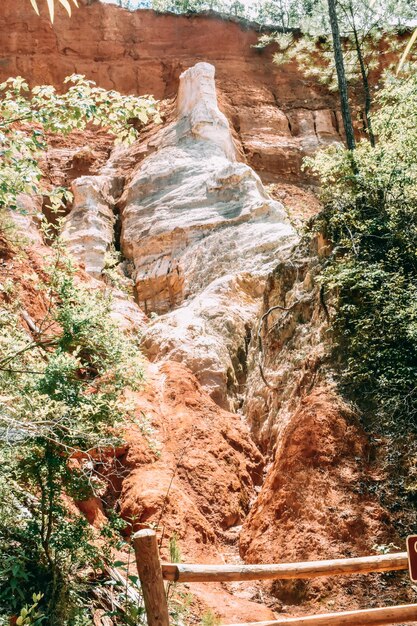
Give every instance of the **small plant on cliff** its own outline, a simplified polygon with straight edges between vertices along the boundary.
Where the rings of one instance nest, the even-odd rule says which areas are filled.
[[[324,208],[316,224],[332,244],[333,252],[323,267],[322,280],[325,286],[334,293],[336,300],[334,327],[344,387],[369,414],[377,417],[379,426],[397,434],[417,429],[417,182],[417,68],[412,64],[409,74],[402,77],[389,76],[378,98],[378,112],[373,115],[373,123],[378,139],[375,148],[363,140],[351,154],[339,144],[322,152],[308,162],[322,183]]]
[[[167,587],[167,598],[170,618],[174,626],[186,626],[189,622],[191,616],[190,609],[193,599],[192,595],[181,590],[176,583],[170,582]],[[169,549],[170,559],[172,563],[180,563],[182,559],[180,546],[177,534],[175,533],[170,537],[169,544]]]
[[[75,74],[64,80],[68,90],[63,94],[58,94],[53,86],[38,86],[31,89],[22,77],[10,78],[0,85],[0,207],[17,208],[19,194],[51,194],[42,183],[42,172],[39,162],[40,153],[47,149],[47,133],[67,134],[74,130],[84,130],[88,124],[105,128],[115,136],[115,141],[121,143],[130,143],[136,139],[137,131],[133,125],[134,119],[145,125],[150,119],[159,122],[159,117],[156,101],[151,97],[124,96],[115,91],[110,91],[97,87],[95,83],[80,75]],[[63,189],[51,193],[55,201],[62,195]]]
[[[86,596],[89,574],[101,564],[102,555],[91,527],[71,502],[100,495],[105,485],[103,473],[119,440],[113,428],[128,411],[124,391],[126,387],[137,388],[142,376],[140,352],[135,342],[122,334],[111,318],[111,300],[100,290],[94,291],[78,284],[74,268],[65,257],[58,240],[44,285],[40,286],[47,305],[45,316],[39,324],[30,323],[30,329],[23,328],[19,312],[12,301],[2,307],[0,314],[0,574],[0,614],[17,616],[24,605],[31,606],[32,593],[43,593],[37,608],[49,626],[89,624]]]
[[[203,615],[201,621],[201,626],[220,626],[221,621],[219,617],[210,609],[208,609]]]

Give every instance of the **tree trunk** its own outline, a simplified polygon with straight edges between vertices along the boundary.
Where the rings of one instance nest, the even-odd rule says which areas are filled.
[[[338,84],[341,103],[342,116],[346,137],[347,145],[349,150],[354,150],[355,146],[355,141],[351,113],[349,103],[348,91],[340,34],[335,0],[328,0],[329,17],[331,25],[333,42],[334,56],[338,80]]]
[[[360,68],[363,85],[365,96],[365,115],[367,128],[371,145],[375,148],[375,138],[372,127],[371,112],[371,98],[369,82],[361,47],[360,44],[355,22],[354,14],[352,5],[350,5],[350,10],[355,43],[355,46]]]

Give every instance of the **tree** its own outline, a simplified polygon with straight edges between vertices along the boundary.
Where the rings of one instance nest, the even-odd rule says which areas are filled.
[[[344,64],[342,47],[337,13],[335,0],[328,0],[328,7],[333,43],[334,58],[338,81],[342,115],[347,143],[349,150],[354,150],[355,146],[355,140],[351,114],[346,76]]]
[[[222,0],[153,0],[151,5],[154,10],[161,12],[172,12],[176,13],[199,12],[210,10],[229,13],[234,11],[227,3]]]
[[[364,92],[365,101],[364,104],[364,109],[368,133],[371,144],[373,147],[375,144],[375,139],[372,127],[371,116],[371,93],[368,76],[368,72],[365,63],[363,47],[363,43],[361,44],[359,31],[356,23],[355,12],[352,0],[348,0],[345,10],[348,18],[351,22],[354,45],[356,52],[360,70]]]
[[[417,395],[415,382],[417,374],[417,258],[415,252],[417,245],[417,186],[416,181],[417,141],[417,68],[414,62],[406,75],[397,78],[391,73],[387,75],[385,85],[377,97],[377,105],[372,122],[379,140],[373,148],[366,140],[359,142],[353,154],[340,145],[327,148],[308,161],[320,181],[324,208],[315,225],[331,243],[333,251],[324,264],[321,279],[328,293],[333,293],[335,354],[341,366],[341,380],[344,390],[372,419],[377,418],[375,425],[385,432],[398,435],[417,431]]]
[[[368,134],[371,144],[375,146],[375,139],[372,127],[371,115],[372,101],[372,89],[369,78],[369,69],[376,65],[372,59],[384,53],[384,46],[389,50],[394,50],[397,46],[396,36],[397,32],[393,25],[399,28],[403,27],[414,17],[416,9],[415,3],[402,0],[391,0],[381,3],[374,0],[341,0],[339,4],[340,10],[340,18],[344,24],[344,31],[348,43],[356,53],[358,72],[362,83],[364,102],[364,112]],[[385,31],[385,37],[381,39],[381,34]]]
[[[259,2],[255,9],[254,19],[261,24],[270,24],[278,26],[284,31],[293,28],[299,28],[306,10],[308,11],[310,6],[309,2],[305,0],[303,2],[291,0],[265,0]]]
[[[149,120],[160,121],[156,101],[151,97],[123,96],[115,91],[107,91],[99,87],[92,81],[86,80],[84,76],[75,74],[65,80],[68,90],[63,94],[58,94],[53,86],[41,86],[31,89],[22,77],[10,78],[0,85],[0,138],[2,157],[0,164],[0,207],[16,208],[16,201],[20,193],[42,194],[42,173],[38,164],[38,155],[47,148],[46,132],[66,134],[75,129],[84,129],[88,123],[106,128],[115,135],[116,141],[128,143],[134,141],[138,134],[131,122],[136,118],[140,124],[146,124]],[[58,190],[53,194],[56,199],[63,190]]]
[[[64,626],[75,623],[77,615],[85,614],[85,567],[98,569],[102,564],[103,554],[94,543],[94,537],[87,521],[68,506],[68,499],[83,500],[103,491],[103,470],[97,471],[111,461],[111,450],[121,442],[111,428],[129,412],[122,394],[128,386],[135,389],[142,377],[140,353],[136,342],[122,333],[111,318],[111,299],[104,293],[75,283],[75,271],[58,241],[47,270],[47,280],[40,287],[47,304],[47,313],[30,334],[21,327],[20,309],[16,309],[14,300],[19,294],[11,291],[3,304],[0,319],[0,472],[1,476],[0,553],[0,613],[12,615],[37,592],[43,596],[39,608],[50,626]]]
[[[413,33],[407,45],[399,62],[397,69],[397,74],[401,71],[417,39],[417,28]]]
[[[230,6],[230,11],[234,16],[239,17],[245,17],[245,5],[241,2],[238,0],[234,0]]]
[[[29,320],[29,331],[22,326],[21,307],[14,283],[1,285],[0,342],[0,616],[18,614],[23,604],[39,624],[46,618],[50,626],[92,624],[85,616],[85,566],[97,567],[102,559],[101,551],[94,547],[92,532],[85,519],[68,507],[69,498],[82,499],[100,492],[102,479],[95,468],[101,463],[104,448],[108,454],[119,441],[111,427],[129,412],[122,393],[128,386],[136,388],[142,376],[140,354],[136,339],[123,334],[111,319],[111,299],[108,293],[77,285],[74,268],[66,257],[58,236],[43,281],[36,285],[45,300],[46,315],[36,324]],[[156,102],[150,97],[123,96],[100,88],[80,75],[73,75],[67,80],[68,90],[61,95],[51,86],[29,88],[23,77],[11,78],[0,85],[0,211],[1,225],[7,222],[10,210],[18,211],[20,194],[43,195],[42,174],[38,161],[40,154],[47,146],[46,132],[67,133],[90,124],[107,128],[117,141],[130,142],[138,136],[133,123],[159,119]],[[65,188],[52,191],[51,205],[57,211],[69,195]],[[7,240],[10,225],[0,233]],[[49,227],[44,220],[45,233],[49,235]],[[24,255],[24,244],[17,253]]]
[[[347,97],[346,93],[348,88],[355,92],[355,103],[363,102],[363,125],[372,144],[375,140],[371,122],[372,101],[377,83],[370,80],[371,72],[376,77],[381,74],[387,65],[386,56],[397,51],[401,45],[398,36],[398,28],[404,28],[415,13],[415,3],[404,0],[340,0],[336,3],[332,0],[330,7],[328,0],[313,0],[309,3],[295,3],[300,11],[299,19],[303,32],[302,38],[279,34],[261,37],[260,46],[273,40],[278,44],[279,50],[274,57],[274,61],[279,64],[295,60],[304,73],[318,79],[333,89],[339,89],[341,80],[341,99],[344,122],[348,124],[350,138],[348,140],[352,146],[351,124],[345,115],[349,104],[351,119],[355,113],[353,104]],[[329,9],[332,11],[333,23],[338,31],[334,39]],[[348,85],[344,85],[343,74]]]

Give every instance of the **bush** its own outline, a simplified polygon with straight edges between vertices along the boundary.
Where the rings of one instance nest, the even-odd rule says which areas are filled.
[[[42,183],[42,172],[38,163],[39,154],[47,148],[46,132],[61,134],[67,134],[76,129],[81,130],[86,128],[87,124],[104,127],[115,136],[115,141],[119,143],[131,143],[138,137],[134,122],[144,125],[151,120],[160,121],[156,100],[149,96],[125,96],[113,90],[109,91],[98,87],[94,82],[86,79],[83,75],[74,74],[64,80],[67,91],[63,94],[58,94],[52,85],[37,86],[30,89],[26,81],[21,77],[11,78],[0,84],[0,178],[0,207],[16,208],[18,196],[22,193],[51,195],[49,190],[44,189]],[[59,198],[66,194],[64,189],[58,189],[52,192],[52,200],[55,205],[59,205]]]
[[[338,144],[322,152],[306,163],[320,177],[324,207],[315,224],[315,229],[322,231],[331,243],[333,250],[322,271],[321,280],[326,288],[334,293],[336,307],[333,326],[337,354],[341,367],[341,379],[345,389],[362,407],[376,416],[381,426],[390,432],[417,427],[417,139],[417,76],[414,65],[405,79],[387,76],[385,85],[378,98],[378,111],[372,119],[378,139],[375,149],[363,140],[352,154]]]
[[[120,442],[112,427],[127,414],[123,391],[126,387],[138,388],[142,377],[141,356],[135,340],[124,335],[110,318],[111,300],[100,290],[94,291],[76,283],[75,270],[64,256],[58,240],[46,283],[41,286],[49,311],[30,336],[22,327],[18,311],[13,304],[4,307],[0,314],[0,481],[0,613],[17,616],[24,605],[32,606],[33,593],[43,593],[39,608],[51,626],[91,623],[84,620],[87,572],[101,566],[103,555],[96,545],[91,527],[74,507],[69,506],[70,498],[81,500],[101,493],[103,483],[95,467],[100,460],[100,450],[110,450]]]

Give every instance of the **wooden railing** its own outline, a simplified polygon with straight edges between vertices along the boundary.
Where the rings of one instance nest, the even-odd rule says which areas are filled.
[[[207,565],[160,563],[156,532],[147,528],[135,534],[133,538],[137,565],[147,616],[148,626],[169,626],[169,616],[164,584],[164,580],[176,582],[219,582],[278,579],[284,580],[293,579],[306,579],[325,576],[361,574],[405,570],[409,569],[407,552],[356,558],[266,565]],[[417,604],[316,615],[298,618],[289,618],[260,622],[230,625],[230,626],[370,626],[417,622]]]

